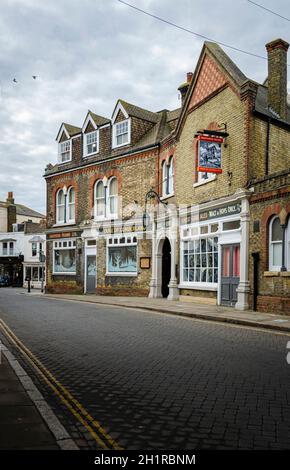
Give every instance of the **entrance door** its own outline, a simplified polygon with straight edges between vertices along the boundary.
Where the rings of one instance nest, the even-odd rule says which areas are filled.
[[[237,301],[237,294],[236,290],[238,286],[240,277],[240,244],[234,244],[232,245],[226,245],[222,246],[222,264],[221,287],[221,305],[234,306]]]
[[[169,284],[171,276],[171,246],[169,241],[166,237],[163,244],[162,253],[162,287],[161,289],[162,293],[162,297],[167,298],[169,294]]]
[[[86,293],[95,293],[96,291],[96,255],[88,255],[87,258],[86,282]]]

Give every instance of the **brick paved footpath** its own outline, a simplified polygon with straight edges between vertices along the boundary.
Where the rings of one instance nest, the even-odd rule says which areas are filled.
[[[34,385],[18,363],[5,348],[6,354],[12,361],[17,370],[17,374],[11,364],[0,349],[0,450],[47,450],[76,449],[75,445],[52,412]],[[42,414],[38,411],[35,400],[42,410]],[[49,425],[54,430],[53,434],[49,428]]]

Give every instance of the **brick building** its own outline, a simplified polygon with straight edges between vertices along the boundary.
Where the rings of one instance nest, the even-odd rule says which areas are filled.
[[[205,297],[214,303],[240,308],[277,309],[285,313],[289,312],[290,231],[289,226],[289,160],[290,118],[287,94],[286,56],[288,45],[285,41],[277,40],[267,44],[269,75],[264,84],[258,84],[245,76],[217,44],[205,42],[194,73],[187,73],[187,80],[179,88],[182,101],[182,108],[172,111],[151,112],[118,100],[110,120],[89,111],[81,129],[63,123],[57,137],[60,152],[58,164],[46,169],[48,197],[48,290],[70,290],[115,294],[161,296],[171,299]]]

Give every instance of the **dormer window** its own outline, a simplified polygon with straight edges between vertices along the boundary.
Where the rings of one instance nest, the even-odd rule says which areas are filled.
[[[62,142],[59,143],[59,163],[63,163],[71,160],[71,141],[69,140]]]
[[[130,143],[130,120],[128,119],[114,124],[113,127],[113,147],[119,147]]]
[[[84,134],[84,156],[89,156],[98,153],[99,149],[99,147],[98,130],[95,130],[95,131]]]

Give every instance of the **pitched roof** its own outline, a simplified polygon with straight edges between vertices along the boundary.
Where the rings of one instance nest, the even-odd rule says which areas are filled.
[[[42,214],[28,207],[21,204],[15,204],[16,208],[16,214],[19,215],[30,217],[42,218],[45,219],[45,215]],[[0,201],[0,205],[7,208],[9,204],[5,201]]]
[[[159,117],[158,113],[153,112],[129,103],[123,100],[119,99],[118,102],[122,103],[121,104],[127,112],[129,116],[137,117],[137,118],[145,120],[153,123],[157,123]]]
[[[42,214],[26,206],[19,204],[15,204],[16,206],[16,214],[29,217],[44,218],[46,217]]]
[[[79,134],[82,130],[82,129],[76,126],[70,124],[64,123],[62,124],[64,125],[66,129],[69,134],[70,137],[75,136],[73,135]]]
[[[269,106],[268,101],[268,83],[265,81],[267,85],[258,85],[257,93],[255,103],[255,110],[259,113],[263,114],[271,118],[278,119],[279,121],[283,121],[276,112]],[[289,125],[290,123],[290,95],[288,95],[287,98],[287,115],[286,120],[284,120],[285,123],[286,121]]]
[[[177,109],[170,111],[167,112],[167,122],[170,122],[179,118],[181,112],[181,108],[177,108]]]
[[[110,119],[96,114],[89,110],[88,112],[91,116],[97,126],[101,126],[110,123]]]

